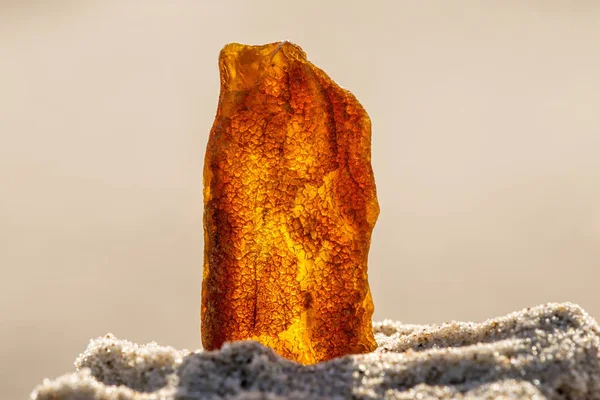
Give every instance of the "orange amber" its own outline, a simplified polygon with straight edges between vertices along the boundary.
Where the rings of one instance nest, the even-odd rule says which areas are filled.
[[[204,170],[204,221],[205,243],[201,317],[203,347],[208,350],[220,348],[225,341],[254,339],[288,358],[307,365],[348,354],[370,352],[376,348],[372,330],[373,304],[367,277],[367,261],[371,235],[379,212],[371,160],[371,124],[367,113],[352,94],[339,86],[321,70],[308,61],[302,49],[289,41],[252,46],[234,43],[224,46],[219,59],[221,89],[217,112],[207,146]]]

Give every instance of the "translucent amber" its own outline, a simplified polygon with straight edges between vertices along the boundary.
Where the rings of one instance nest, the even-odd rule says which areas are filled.
[[[367,261],[371,235],[379,212],[371,160],[371,124],[367,113],[352,94],[339,86],[321,70],[308,61],[302,49],[289,41],[258,46],[227,44],[220,53],[221,89],[217,112],[207,146],[204,170],[204,214],[205,254],[202,293],[202,340],[205,350],[217,349],[226,341],[251,339],[258,341],[286,357],[307,365],[347,354],[371,352],[376,348],[372,330],[373,305],[367,278]]]

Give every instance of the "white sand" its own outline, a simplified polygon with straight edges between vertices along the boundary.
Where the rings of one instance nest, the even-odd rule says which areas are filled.
[[[75,362],[78,371],[53,380],[46,380],[34,390],[30,398],[39,400],[78,399],[116,400],[141,399],[300,399],[375,399],[379,398],[402,399],[450,398],[467,399],[600,399],[600,327],[580,307],[568,303],[543,305],[480,323],[465,323],[455,322],[438,326],[417,326],[388,321],[373,324],[379,346],[373,354],[349,356],[312,366],[305,367],[282,358],[255,342],[239,342],[227,344],[220,350],[212,352],[178,350],[154,344],[138,345],[109,335],[91,341],[87,349]]]

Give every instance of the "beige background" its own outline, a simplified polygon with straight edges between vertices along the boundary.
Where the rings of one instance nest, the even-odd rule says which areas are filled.
[[[218,97],[217,54],[230,41],[260,44],[287,38],[301,45],[311,60],[357,96],[373,119],[373,162],[382,212],[374,233],[370,261],[370,279],[376,305],[375,319],[391,318],[420,324],[454,320],[480,320],[548,301],[573,301],[600,319],[600,298],[597,293],[600,259],[600,3],[580,1],[299,1],[84,1],[0,0],[0,261],[3,277],[0,281],[0,384],[4,398],[24,398],[35,384],[73,369],[72,362],[90,338],[109,333],[138,342],[156,341],[178,347],[199,348],[199,303],[202,254],[202,160]]]

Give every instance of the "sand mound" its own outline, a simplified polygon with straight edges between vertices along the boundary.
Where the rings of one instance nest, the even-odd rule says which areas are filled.
[[[526,399],[600,399],[600,327],[579,306],[566,303],[539,306],[481,323],[465,323],[455,322],[438,326],[405,325],[390,321],[373,324],[379,347],[374,353],[340,358],[312,366],[305,366],[283,359],[256,342],[236,342],[225,345],[221,350],[212,352],[178,350],[154,344],[138,345],[109,335],[91,341],[87,349],[75,362],[78,372],[43,382],[31,395],[36,400],[78,399],[114,400],[143,399],[231,399],[239,400],[270,399],[375,399],[379,398],[406,399],[446,398],[471,399],[521,398]]]

